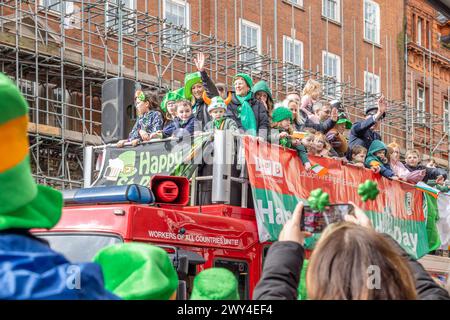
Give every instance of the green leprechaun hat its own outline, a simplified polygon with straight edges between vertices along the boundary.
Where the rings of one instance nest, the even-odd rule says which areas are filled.
[[[234,274],[226,268],[210,268],[202,271],[194,278],[193,288],[190,300],[240,300],[238,289],[238,283]]]
[[[184,87],[184,92],[186,99],[190,100],[192,97],[192,88],[195,84],[203,82],[202,81],[200,72],[193,72],[195,73],[190,73],[185,76]]]
[[[29,145],[27,133],[28,121],[28,104],[14,83],[4,74],[0,72],[0,134],[1,138],[0,145],[0,230],[16,228],[24,229],[41,228],[51,228],[60,220],[63,203],[62,193],[46,186],[37,185],[33,179],[31,172],[29,154]]]
[[[184,99],[184,87],[183,87],[174,91],[170,91],[166,93],[161,102],[160,108],[165,114],[167,111],[167,102],[172,101],[178,101]]]
[[[94,258],[93,261],[101,265],[104,277],[105,288],[122,298],[128,300],[168,300],[173,297],[178,287],[178,277],[167,252],[159,247],[142,243],[123,243],[107,247],[99,251]]]

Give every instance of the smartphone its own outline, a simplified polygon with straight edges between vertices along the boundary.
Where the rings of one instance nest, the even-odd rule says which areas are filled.
[[[341,221],[343,221],[346,214],[355,216],[355,209],[353,205],[349,204],[332,204],[334,205],[327,206],[323,212],[318,212],[313,210],[308,206],[304,206],[303,211],[300,227],[302,231],[313,233],[321,233],[329,224]]]

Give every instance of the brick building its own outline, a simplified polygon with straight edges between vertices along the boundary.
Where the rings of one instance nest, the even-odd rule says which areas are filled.
[[[195,71],[192,59],[196,51],[204,51],[209,56],[207,67],[212,79],[231,85],[233,75],[242,69],[250,72],[256,80],[263,79],[269,82],[276,99],[282,99],[287,91],[300,90],[308,78],[315,78],[322,82],[326,99],[341,97],[353,120],[361,118],[364,106],[375,101],[380,92],[393,101],[391,113],[382,126],[383,138],[388,143],[395,138],[404,148],[414,132],[409,124],[405,99],[406,87],[404,26],[406,7],[406,1],[370,0],[113,0],[108,1],[6,0],[0,3],[0,69],[17,80],[31,106],[29,131],[32,138],[32,159],[37,179],[44,183],[62,187],[80,186],[81,180],[82,147],[88,144],[100,144],[101,110],[101,85],[105,79],[120,76],[138,81],[144,88],[161,92],[180,87],[187,72]]]
[[[450,21],[440,13],[435,10],[424,0],[408,0],[406,13],[407,21],[406,33],[408,51],[406,73],[406,99],[412,107],[415,115],[412,128],[413,136],[410,142],[410,146],[418,149],[425,154],[441,159],[448,159],[449,145],[448,133],[449,129],[450,59],[450,48],[441,38],[449,33]]]

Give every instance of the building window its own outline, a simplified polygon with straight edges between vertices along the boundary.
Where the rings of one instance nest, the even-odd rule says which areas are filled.
[[[444,111],[443,117],[444,125],[443,123],[444,132],[447,132],[450,136],[450,126],[449,107],[449,100],[447,99],[445,99],[443,103],[443,113]]]
[[[46,8],[51,11],[53,11],[59,13],[61,12],[61,3],[65,4],[64,5],[64,12],[65,14],[69,14],[73,13],[73,2],[68,1],[54,0],[40,0],[39,3]]]
[[[322,15],[327,18],[333,20],[337,22],[340,22],[340,0],[323,0],[322,5]]]
[[[378,97],[377,96],[381,91],[380,78],[378,75],[368,72],[364,71],[364,90],[367,95],[366,98],[366,108],[370,107],[368,106],[376,105]]]
[[[261,29],[259,25],[243,19],[240,19],[240,44],[242,47],[247,48],[246,52],[242,53],[240,59],[242,62],[246,62],[252,64],[253,68],[255,65],[255,61],[257,57],[261,52]]]
[[[190,7],[188,3],[184,1],[178,0],[164,0],[164,17],[167,21],[175,26],[179,26],[184,28],[189,29],[190,25]],[[172,29],[168,30],[163,39],[164,43],[164,46],[170,48],[174,50],[179,50],[185,46],[189,43],[189,39],[185,37],[183,31]]]
[[[302,81],[302,76],[301,69],[303,66],[303,44],[300,40],[295,40],[287,36],[283,36],[283,57],[284,63],[288,63],[287,64],[284,69],[284,74],[286,82],[293,84],[298,83]],[[288,65],[290,64],[300,67],[298,68]]]
[[[122,33],[126,35],[133,33],[134,29],[135,21],[135,17],[133,13],[135,6],[134,0],[110,0],[105,3],[106,19],[105,26],[113,32],[118,32],[120,24],[122,27]]]
[[[369,0],[364,0],[364,38],[369,41],[378,44],[380,43],[380,9],[379,4],[373,1]]]
[[[425,108],[426,110],[425,101],[425,90],[423,87],[419,86],[417,87],[416,100],[417,118],[417,122],[423,124],[425,123]]]
[[[416,42],[420,47],[422,44],[422,18],[418,18],[417,27],[417,31],[416,35],[417,37]]]
[[[299,6],[303,7],[303,0],[285,0],[285,1],[293,4]]]
[[[325,95],[332,97],[337,97],[340,93],[339,83],[341,78],[341,61],[339,56],[325,51],[322,51],[322,65],[323,75],[327,77],[324,81],[324,85],[323,89]]]

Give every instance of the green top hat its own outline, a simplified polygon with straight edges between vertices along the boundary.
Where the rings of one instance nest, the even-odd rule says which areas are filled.
[[[0,196],[0,230],[15,228],[27,229],[38,228],[51,228],[60,220],[63,202],[61,193],[49,187],[39,186],[34,182],[31,172],[28,151],[29,146],[27,134],[28,122],[28,104],[14,83],[5,75],[0,72],[0,134],[1,138],[0,143]]]
[[[129,300],[168,300],[176,292],[178,285],[178,276],[166,251],[159,247],[142,243],[124,243],[110,246],[100,250],[94,258],[93,261],[101,265],[104,277],[105,288],[124,299]]]
[[[284,120],[287,119],[293,120],[293,115],[291,111],[288,108],[284,107],[277,107],[272,113],[272,122],[276,123]]]
[[[243,78],[244,80],[247,84],[250,89],[252,89],[253,85],[253,81],[250,75],[249,75],[245,73],[237,73],[233,78],[233,82],[239,77]]]
[[[160,106],[161,110],[165,113],[167,112],[167,102],[172,101],[178,101],[184,99],[184,89],[183,87],[173,91],[171,91],[167,92],[165,96],[164,96]]]
[[[345,113],[340,113],[338,117],[339,117],[337,122],[335,123],[338,124],[345,124],[346,129],[351,129],[352,127],[352,122],[346,117]]]
[[[240,300],[238,289],[238,283],[234,274],[226,268],[210,268],[204,270],[197,275],[194,280],[192,293],[190,299],[193,300]]]
[[[190,73],[186,75],[184,83],[184,87],[185,93],[184,91],[185,97],[186,99],[190,100],[192,97],[192,88],[195,84],[200,83],[202,82],[201,75],[201,73],[199,72],[193,72],[195,73]]]

